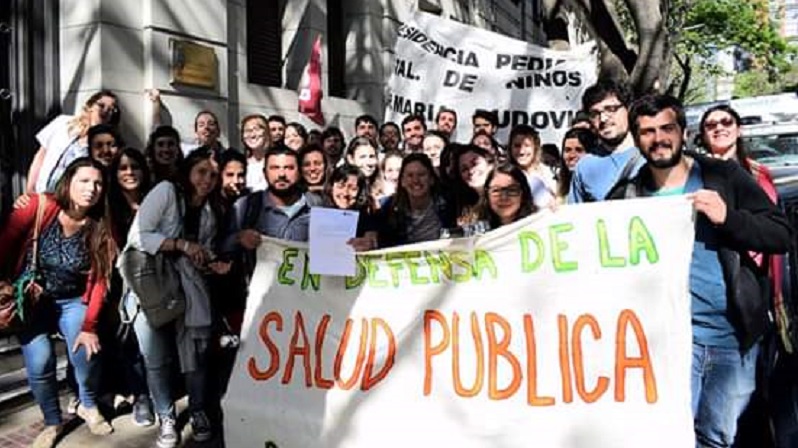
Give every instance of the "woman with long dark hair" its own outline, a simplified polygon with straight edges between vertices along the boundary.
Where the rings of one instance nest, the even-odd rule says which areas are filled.
[[[93,380],[97,374],[96,355],[101,348],[97,332],[97,325],[112,273],[113,261],[117,251],[107,216],[105,172],[101,164],[87,157],[74,160],[65,170],[52,195],[31,195],[27,205],[13,211],[0,235],[0,249],[7,278],[34,278],[28,289],[28,305],[25,313],[25,326],[19,336],[31,390],[45,418],[45,427],[33,446],[54,447],[63,429],[55,367],[55,352],[49,334],[60,332],[65,336],[70,360],[74,367],[80,400],[77,413],[88,425],[91,433],[103,435],[112,432],[112,428],[98,410]],[[42,218],[39,226],[36,264],[33,259],[33,237],[39,201],[44,201]]]
[[[379,165],[379,159],[376,142],[368,137],[356,137],[350,141],[346,151],[345,162],[360,169],[367,180],[370,193],[375,202],[379,201],[383,196],[383,182]]]
[[[115,270],[112,278],[111,287],[106,299],[108,305],[103,309],[102,330],[102,338],[107,349],[101,353],[102,367],[101,389],[106,393],[117,394],[127,397],[132,395],[135,400],[132,414],[134,422],[137,426],[151,426],[154,422],[154,417],[147,387],[144,365],[133,331],[128,325],[128,320],[123,309],[118,309],[124,292],[121,278]],[[134,148],[125,148],[116,154],[112,160],[109,169],[108,195],[110,216],[113,236],[118,247],[125,247],[129,229],[142,201],[150,189],[151,177],[146,158],[140,151]]]
[[[187,311],[183,317],[157,328],[151,326],[145,314],[139,311],[138,298],[130,291],[126,298],[126,310],[131,317],[147,372],[147,380],[160,424],[157,442],[160,448],[174,447],[180,442],[180,435],[177,428],[170,376],[172,346],[176,346],[189,397],[189,409],[195,441],[207,441],[213,436],[207,412],[207,359],[212,320],[209,295],[205,281],[200,273],[208,270],[224,274],[230,267],[213,261],[213,249],[221,218],[221,210],[218,199],[219,176],[213,150],[207,147],[199,147],[183,160],[174,181],[164,181],[155,186],[144,199],[134,220],[128,236],[128,246],[151,254],[162,252],[173,255],[186,296]]]
[[[712,156],[727,160],[735,160],[748,171],[751,172],[751,161],[742,138],[741,117],[730,105],[718,105],[710,108],[704,112],[700,121],[699,128],[701,144]]]
[[[301,150],[307,143],[308,133],[305,127],[299,123],[295,122],[291,122],[286,125],[283,143],[289,148],[295,151]]]
[[[594,134],[589,129],[579,128],[572,128],[565,133],[562,146],[562,155],[558,172],[557,196],[560,203],[564,203],[568,195],[574,170],[578,162],[585,155],[596,145],[596,139]]]
[[[380,247],[387,247],[405,244],[439,239],[442,229],[455,226],[456,214],[443,195],[435,170],[429,158],[424,153],[413,153],[403,159],[399,177],[399,186],[394,194],[385,200],[379,212]]]
[[[495,159],[487,150],[475,145],[464,145],[459,149],[454,149],[457,157],[454,161],[454,179],[451,186],[451,193],[454,198],[454,203],[458,226],[469,226],[475,224],[479,219],[478,205],[484,196],[484,187],[487,176],[494,166]]]
[[[109,208],[114,235],[118,247],[125,247],[128,231],[139,206],[150,189],[151,183],[151,176],[146,157],[136,148],[125,148],[116,154],[109,167],[109,178],[108,193],[109,203],[114,205]]]

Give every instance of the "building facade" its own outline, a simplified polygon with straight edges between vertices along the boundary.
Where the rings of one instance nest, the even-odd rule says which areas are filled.
[[[35,132],[57,113],[74,113],[93,92],[108,88],[118,94],[122,111],[122,132],[129,146],[142,148],[154,121],[145,91],[159,89],[164,107],[159,121],[176,126],[185,140],[193,139],[193,119],[198,110],[209,109],[219,117],[224,144],[239,147],[239,118],[251,113],[282,114],[287,120],[315,126],[297,112],[297,90],[316,35],[322,35],[323,109],[327,125],[337,125],[350,136],[355,117],[365,112],[382,117],[386,82],[393,67],[392,52],[396,27],[417,9],[531,42],[543,42],[540,0],[53,0],[9,0],[0,3],[0,57],[9,61],[0,74],[0,121],[4,137],[0,142],[6,195],[20,190],[27,165],[36,149]],[[186,62],[202,65],[197,77],[176,76],[175,68]]]
[[[798,45],[798,0],[770,0],[770,10],[771,16],[775,21],[780,35],[785,39],[794,45]]]

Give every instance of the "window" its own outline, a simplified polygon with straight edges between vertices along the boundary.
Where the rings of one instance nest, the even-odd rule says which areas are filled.
[[[282,15],[279,1],[247,0],[246,4],[247,62],[247,79],[249,83],[273,87],[282,87],[283,83],[282,48],[282,38],[281,21]]]

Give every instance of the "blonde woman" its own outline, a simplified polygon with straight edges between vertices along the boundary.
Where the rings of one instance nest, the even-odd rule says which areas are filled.
[[[62,176],[67,166],[76,159],[88,155],[88,130],[93,126],[100,124],[118,125],[121,116],[116,95],[112,91],[104,90],[94,94],[85,102],[80,114],[74,116],[62,115],[55,118],[35,136],[41,146],[34,157],[28,173],[26,189],[27,193],[38,193],[53,192],[58,181]]]

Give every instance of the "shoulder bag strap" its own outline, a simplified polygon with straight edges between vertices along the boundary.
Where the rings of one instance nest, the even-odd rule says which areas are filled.
[[[33,231],[31,271],[35,273],[37,271],[38,263],[38,253],[39,239],[43,217],[46,208],[47,202],[46,196],[41,194],[37,197],[38,201],[34,225]]]

